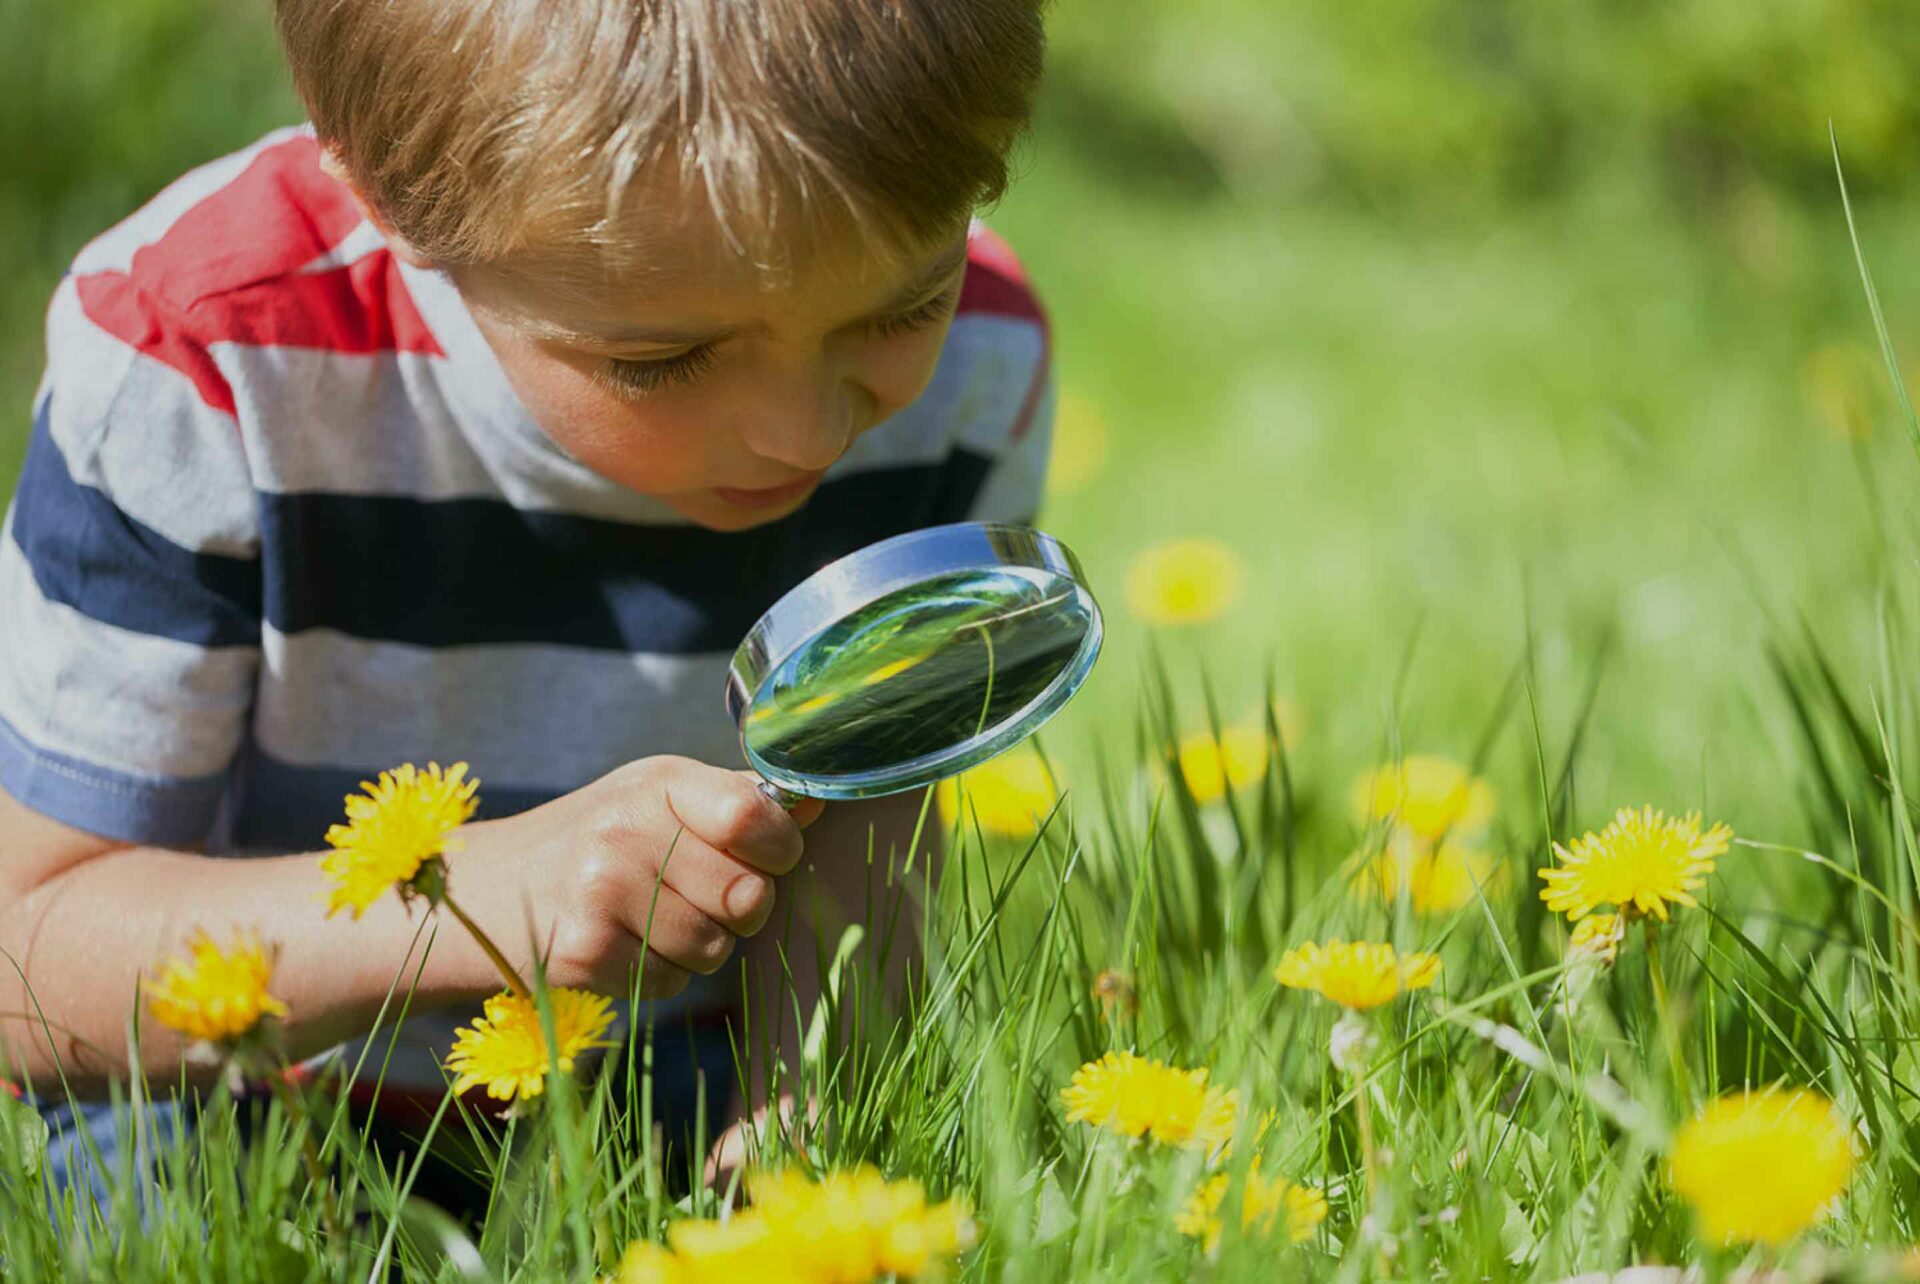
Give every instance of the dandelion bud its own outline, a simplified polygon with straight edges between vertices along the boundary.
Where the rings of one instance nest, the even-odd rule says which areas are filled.
[[[1615,960],[1619,946],[1624,938],[1627,921],[1624,915],[1610,912],[1597,912],[1583,917],[1575,923],[1568,946],[1569,954],[1591,959],[1603,965],[1611,965]]]
[[[1357,1076],[1365,1072],[1378,1050],[1378,1038],[1370,1022],[1358,1013],[1349,1011],[1333,1026],[1329,1044],[1330,1057],[1335,1067],[1345,1074]]]
[[[1127,1016],[1136,1015],[1139,1010],[1139,999],[1131,978],[1125,973],[1108,968],[1095,977],[1091,993],[1101,1006],[1104,1015],[1111,1017],[1116,1011]]]

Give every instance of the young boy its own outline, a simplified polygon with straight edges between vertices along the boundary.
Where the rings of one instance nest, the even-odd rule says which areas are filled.
[[[61,1076],[84,1099],[126,1071],[138,976],[197,929],[255,928],[282,948],[276,979],[290,1052],[308,1056],[369,1029],[419,927],[390,897],[357,922],[324,919],[318,842],[360,781],[401,762],[470,762],[484,805],[450,871],[461,901],[523,967],[541,939],[552,981],[623,996],[641,959],[663,1031],[663,1085],[729,1064],[725,1039],[699,1035],[741,990],[719,969],[789,895],[802,910],[786,953],[810,986],[807,906],[862,906],[867,847],[903,846],[920,799],[835,807],[801,839],[819,804],[784,813],[746,775],[720,696],[730,650],[761,611],[814,568],[884,536],[945,521],[1030,519],[1039,500],[1050,413],[1045,323],[1008,250],[969,219],[1000,191],[1041,67],[1039,0],[279,0],[280,35],[313,120],[190,173],[83,250],[55,294],[30,447],[0,545],[0,952],[0,1058],[66,1136],[89,1127],[111,1152],[118,1126],[101,1108],[43,1104]],[[447,1035],[499,979],[462,933],[439,934],[386,1078],[388,1100],[442,1092]],[[157,1084],[177,1076],[183,1048],[149,1020],[138,1051]]]

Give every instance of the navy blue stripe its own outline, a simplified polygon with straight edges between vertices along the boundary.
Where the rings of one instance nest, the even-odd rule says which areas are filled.
[[[13,537],[24,554],[43,595],[97,620],[131,630],[203,646],[258,645],[261,588],[258,564],[252,560],[193,551],[180,546],[120,509],[102,491],[75,481],[49,429],[50,396],[38,408],[14,502]],[[192,486],[194,478],[181,477],[178,484]]]
[[[389,761],[361,769],[332,766],[291,765],[266,754],[249,741],[237,758],[236,797],[230,833],[222,836],[222,848],[249,853],[290,853],[323,850],[328,826],[344,821],[344,798],[395,764]],[[520,787],[483,779],[476,819],[491,819],[517,814],[558,797],[554,790]]]
[[[548,512],[524,511],[496,499],[439,500],[310,492],[261,495],[266,617],[284,634],[317,628],[430,647],[486,643],[544,643],[636,652],[680,654],[732,649],[765,609],[813,570],[866,544],[904,531],[967,518],[994,461],[973,452],[957,451],[938,464],[861,472],[824,484],[798,513],[754,530],[725,534],[688,526],[643,526]]]

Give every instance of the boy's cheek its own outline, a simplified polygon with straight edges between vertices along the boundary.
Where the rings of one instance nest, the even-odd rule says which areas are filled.
[[[596,472],[632,489],[658,496],[707,486],[709,434],[681,431],[678,421],[688,417],[684,407],[657,404],[645,407],[626,401],[600,386],[586,369],[549,357],[521,352],[510,358],[503,352],[501,365],[519,398],[542,431],[562,449]]]

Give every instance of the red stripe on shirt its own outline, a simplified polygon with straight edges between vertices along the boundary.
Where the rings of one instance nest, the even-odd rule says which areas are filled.
[[[127,273],[105,272],[79,277],[75,285],[83,312],[95,325],[145,355],[181,372],[192,382],[201,400],[214,409],[233,416],[237,409],[231,388],[205,349],[173,311],[153,295],[141,289]]]
[[[969,237],[967,269],[956,311],[960,314],[970,313],[998,315],[1030,320],[1046,328],[1046,318],[1018,260],[1005,240],[982,226]]]
[[[440,356],[442,351],[406,289],[397,261],[390,251],[383,249],[366,254],[345,267],[312,273],[295,273],[245,290],[209,297],[195,304],[187,314],[194,331],[209,343],[226,341],[258,346],[315,348],[352,355],[397,350]]]
[[[362,217],[349,189],[320,169],[320,148],[314,137],[301,135],[262,150],[238,177],[208,195],[175,220],[159,240],[134,252],[130,272],[141,285],[182,310],[207,296],[239,289],[298,271],[336,246],[360,223]]]
[[[407,291],[392,252],[381,248],[342,267],[314,272],[299,270],[327,253],[358,226],[362,217],[347,188],[321,171],[316,140],[302,136],[263,150],[240,176],[190,208],[154,243],[135,251],[129,272],[107,271],[80,276],[75,282],[83,311],[95,324],[142,353],[187,375],[205,404],[228,415],[236,413],[235,396],[206,350],[217,343],[306,348],[352,354],[399,351],[444,355]]]

